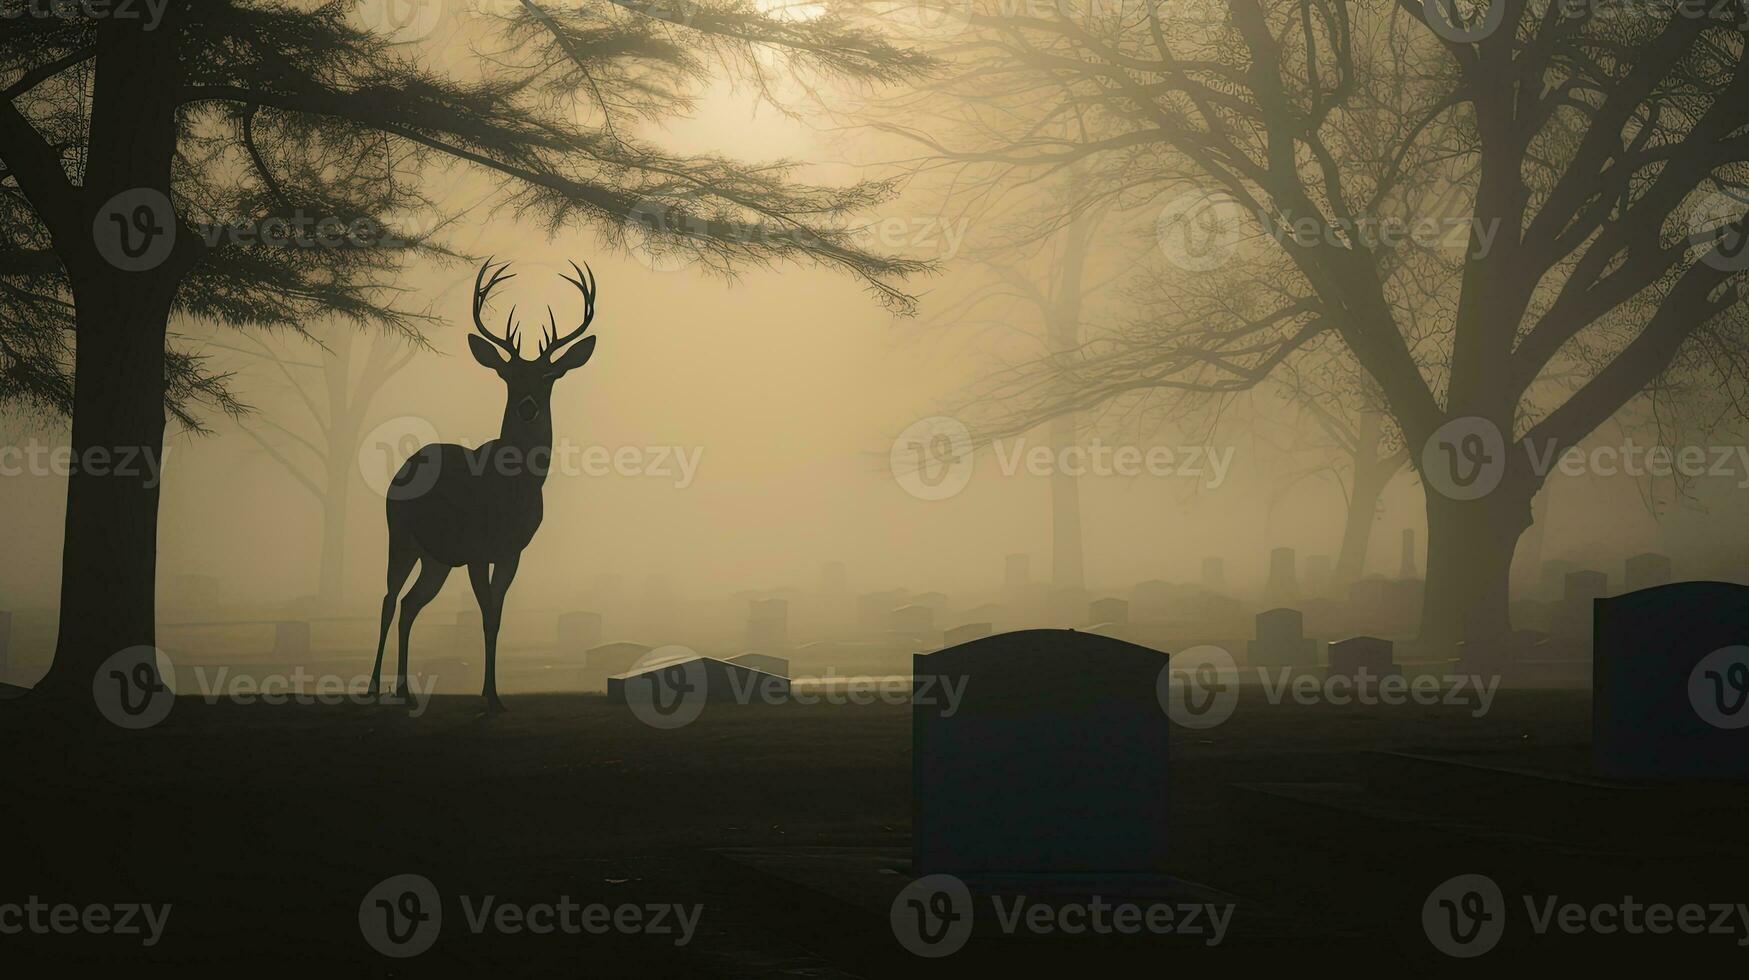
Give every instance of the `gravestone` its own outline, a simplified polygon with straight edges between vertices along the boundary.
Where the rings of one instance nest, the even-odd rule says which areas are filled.
[[[1669,557],[1654,553],[1643,553],[1626,559],[1624,580],[1626,591],[1631,592],[1667,584],[1672,581],[1672,564]]]
[[[1540,578],[1542,598],[1547,601],[1558,602],[1564,596],[1566,575],[1577,568],[1572,561],[1556,559],[1542,562]]]
[[[1339,676],[1357,680],[1363,678],[1376,679],[1386,675],[1399,673],[1394,661],[1394,646],[1391,641],[1371,636],[1357,636],[1330,643],[1328,647],[1328,676]]]
[[[1326,597],[1331,591],[1333,574],[1332,558],[1327,555],[1313,555],[1306,558],[1305,583],[1307,597]]]
[[[783,599],[751,600],[747,630],[747,646],[751,651],[765,653],[779,652],[788,649],[788,602]]]
[[[1173,590],[1170,583],[1156,579],[1138,583],[1132,590],[1130,604],[1131,617],[1139,622],[1159,621],[1166,619],[1173,597]]]
[[[955,627],[945,631],[943,637],[943,647],[950,647],[985,637],[990,635],[992,631],[992,624],[987,622],[974,622]]]
[[[1416,559],[1415,538],[1415,530],[1405,528],[1401,533],[1401,549],[1399,579],[1413,579],[1418,577],[1419,567]]]
[[[821,572],[821,593],[828,596],[840,596],[845,594],[847,590],[847,568],[844,562],[838,561],[824,563]]]
[[[1407,629],[1419,623],[1423,606],[1424,582],[1418,578],[1389,580],[1385,585],[1383,599],[1385,616],[1383,621],[1396,628]]]
[[[1089,624],[1127,624],[1129,620],[1129,602],[1119,598],[1103,598],[1090,603],[1088,620]]]
[[[1358,580],[1350,584],[1347,597],[1350,615],[1355,621],[1374,627],[1382,625],[1391,619],[1387,603],[1388,581],[1381,576],[1373,575]]]
[[[627,641],[617,641],[599,645],[586,651],[580,677],[585,690],[606,690],[607,678],[629,671],[652,648],[646,645]]]
[[[1167,853],[1168,718],[1156,690],[1168,661],[1165,654],[1096,634],[1058,630],[1026,630],[986,638],[913,658],[913,877],[937,873],[972,874],[1165,873]],[[948,689],[962,692],[956,704],[942,694]]]
[[[912,604],[908,604],[890,611],[890,629],[897,632],[912,634],[925,634],[934,631],[935,610],[929,607]]]
[[[901,593],[897,589],[861,594],[857,601],[857,620],[859,628],[866,632],[876,632],[886,630],[889,626],[891,610],[900,604]]]
[[[790,677],[790,661],[785,658],[759,653],[745,653],[726,659],[727,663],[743,666],[777,676]]]
[[[606,691],[610,702],[625,704],[641,698],[645,705],[655,704],[661,714],[673,714],[689,702],[715,704],[744,702],[749,704],[776,703],[788,700],[790,685],[789,678],[763,671],[749,665],[692,654],[637,664],[625,671],[607,678]],[[647,685],[642,692],[637,689],[638,685]]]
[[[1607,594],[1607,577],[1605,573],[1588,570],[1581,570],[1567,573],[1564,579],[1564,591],[1552,625],[1558,633],[1587,640],[1591,637],[1593,609],[1591,603]]]
[[[949,601],[945,594],[938,591],[929,591],[911,597],[911,603],[916,605],[925,606],[933,610],[938,614],[946,611]]]
[[[598,613],[582,611],[563,613],[557,620],[557,650],[560,656],[569,657],[583,653],[599,644],[602,631],[602,617]]]
[[[1593,648],[1593,762],[1597,773],[1616,778],[1740,778],[1749,776],[1749,587],[1716,582],[1682,582],[1595,600],[1596,638]]]
[[[1201,564],[1200,583],[1203,589],[1212,592],[1223,592],[1226,588],[1226,582],[1224,574],[1224,562],[1222,558],[1210,556],[1203,559]]]
[[[311,624],[305,620],[286,620],[274,622],[274,636],[273,655],[276,660],[283,663],[302,663],[308,660],[311,650]]]
[[[1299,591],[1296,576],[1296,558],[1293,548],[1280,547],[1271,550],[1268,576],[1263,593],[1264,604],[1279,606],[1298,601]]]
[[[1318,660],[1317,641],[1304,637],[1302,612],[1289,608],[1275,608],[1256,615],[1256,638],[1248,643],[1248,664],[1255,666],[1298,666],[1316,664]]]

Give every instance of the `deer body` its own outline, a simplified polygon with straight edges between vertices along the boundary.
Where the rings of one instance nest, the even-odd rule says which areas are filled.
[[[389,535],[387,588],[382,607],[378,649],[369,689],[373,696],[379,691],[382,661],[397,597],[400,601],[397,695],[406,696],[409,631],[420,610],[437,594],[452,569],[466,565],[481,612],[486,654],[483,696],[490,711],[503,711],[495,683],[496,644],[504,598],[515,575],[522,551],[533,539],[543,517],[542,489],[551,457],[550,396],[553,382],[591,357],[596,337],[582,335],[594,317],[595,279],[577,268],[577,279],[565,278],[584,293],[584,322],[562,338],[548,308],[551,332],[544,338],[538,358],[524,360],[508,317],[505,337],[494,336],[479,319],[490,289],[511,277],[502,266],[492,274],[489,260],[475,280],[474,319],[478,334],[468,337],[474,359],[500,376],[507,386],[507,401],[499,437],[473,450],[454,444],[427,444],[402,464],[388,492],[387,517]],[[404,597],[399,594],[416,563],[421,573]]]

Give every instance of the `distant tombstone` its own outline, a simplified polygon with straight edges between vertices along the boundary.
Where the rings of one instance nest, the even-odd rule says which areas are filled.
[[[1126,600],[1118,598],[1102,598],[1090,604],[1088,621],[1092,624],[1128,624],[1130,606]]]
[[[911,600],[913,604],[929,607],[939,613],[946,610],[949,600],[945,594],[938,591],[930,591],[913,596]]]
[[[1137,584],[1132,590],[1130,602],[1131,617],[1138,622],[1166,620],[1173,596],[1173,590],[1169,583],[1156,579]]]
[[[950,647],[985,637],[990,635],[992,631],[992,624],[987,622],[974,622],[955,627],[945,631],[943,637],[943,647]]]
[[[715,704],[744,701],[751,704],[779,702],[788,698],[790,683],[787,677],[760,670],[750,665],[695,655],[664,658],[656,662],[640,663],[606,679],[607,698],[613,703],[632,703],[635,684],[649,685],[641,696],[661,714],[684,712],[684,705],[691,700]]]
[[[1024,591],[1030,583],[1030,559],[1027,554],[1019,553],[1006,555],[1004,565],[1004,588],[1010,591]]]
[[[1248,664],[1255,666],[1298,666],[1317,664],[1317,643],[1303,636],[1303,617],[1300,611],[1288,608],[1275,608],[1256,615],[1256,638],[1248,643]]]
[[[857,598],[857,616],[859,628],[867,632],[881,631],[888,628],[890,611],[898,604],[899,592],[890,590],[863,594]]]
[[[1557,631],[1566,635],[1587,638],[1592,635],[1593,615],[1593,601],[1607,594],[1607,575],[1601,572],[1582,570],[1567,573],[1564,578],[1564,590],[1554,625]]]
[[[1313,555],[1306,558],[1305,579],[1305,591],[1307,596],[1316,597],[1327,596],[1331,589],[1333,577],[1332,558],[1327,555]]]
[[[993,631],[997,624],[1007,620],[1007,612],[1004,607],[996,603],[985,603],[964,611],[963,618],[970,623],[979,623],[988,624]]]
[[[1413,529],[1405,528],[1401,533],[1401,555],[1399,575],[1399,579],[1413,579],[1418,577],[1419,569],[1416,557],[1415,534]]]
[[[9,611],[0,611],[0,680],[7,676],[9,669],[9,655],[13,618],[13,614]]]
[[[785,677],[790,676],[790,661],[784,658],[758,653],[746,653],[726,659],[728,663],[747,667],[770,674]]]
[[[919,634],[928,633],[934,630],[935,610],[929,607],[912,604],[908,604],[890,611],[890,629],[902,633]]]
[[[1371,625],[1380,623],[1389,618],[1387,601],[1388,581],[1381,576],[1375,575],[1360,579],[1350,584],[1347,595],[1351,616],[1357,620]]]
[[[1563,597],[1565,589],[1565,578],[1568,573],[1574,571],[1576,567],[1572,561],[1555,559],[1543,561],[1541,568],[1541,589],[1543,598],[1547,601],[1558,601]]]
[[[821,594],[832,596],[839,596],[845,594],[847,590],[847,569],[845,563],[840,561],[834,561],[823,564],[821,572]]]
[[[1593,649],[1593,766],[1602,775],[1620,778],[1738,778],[1749,776],[1749,587],[1715,582],[1681,582],[1595,601],[1597,631]]]
[[[283,620],[274,623],[274,635],[273,656],[279,661],[289,663],[300,663],[308,659],[311,651],[311,626],[307,620]]]
[[[747,632],[747,647],[754,652],[772,653],[785,650],[789,647],[788,630],[788,602],[783,599],[751,600]]]
[[[1226,582],[1224,572],[1224,562],[1222,558],[1212,556],[1203,558],[1201,566],[1200,583],[1203,589],[1213,592],[1220,592],[1226,590]]]
[[[1300,597],[1296,574],[1296,558],[1293,548],[1279,547],[1270,552],[1269,572],[1263,595],[1266,604],[1280,605],[1296,601]]]
[[[1672,564],[1669,557],[1654,553],[1644,553],[1628,558],[1625,563],[1625,574],[1624,578],[1626,591],[1632,592],[1667,584],[1672,580]]]
[[[1330,643],[1328,647],[1328,675],[1358,679],[1363,676],[1374,678],[1397,673],[1398,669],[1394,662],[1394,646],[1391,641],[1371,636],[1358,636]]]
[[[1421,615],[1424,595],[1424,583],[1419,577],[1387,581],[1384,587],[1384,607],[1388,614],[1385,620],[1403,628],[1418,622]]]
[[[557,651],[562,656],[571,656],[581,654],[599,644],[602,631],[602,618],[599,613],[582,611],[560,614],[557,625]]]
[[[625,641],[617,641],[599,645],[585,652],[582,674],[586,688],[592,690],[605,690],[606,682],[609,677],[629,671],[651,648],[647,645]]]
[[[1056,630],[1030,630],[998,635],[913,658],[913,875],[966,874],[1165,873],[1167,853],[1168,718],[1156,689],[1168,658],[1162,653],[1091,633]],[[962,692],[953,704],[943,690]]]

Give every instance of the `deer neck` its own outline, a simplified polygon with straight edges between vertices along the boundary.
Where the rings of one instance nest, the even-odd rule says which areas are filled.
[[[498,443],[501,448],[512,448],[517,451],[522,463],[516,471],[538,484],[543,483],[552,463],[552,431],[549,413],[544,411],[532,422],[524,421],[517,414],[513,403],[505,409]]]

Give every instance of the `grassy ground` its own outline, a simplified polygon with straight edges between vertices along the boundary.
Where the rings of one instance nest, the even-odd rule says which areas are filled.
[[[1349,960],[1445,965],[1421,931],[1421,906],[1430,889],[1455,873],[1488,873],[1509,894],[1690,901],[1749,900],[1741,827],[1749,796],[1736,788],[1648,789],[1600,786],[1583,778],[1589,695],[1578,692],[1504,692],[1483,718],[1460,706],[1275,705],[1250,688],[1230,722],[1205,732],[1174,731],[1171,829],[1175,875],[1237,897],[1245,922],[1228,943],[977,939],[961,953],[933,963],[910,956],[895,941],[881,903],[903,883],[910,836],[909,708],[884,704],[714,708],[682,730],[656,731],[598,696],[509,697],[509,715],[483,717],[474,698],[439,698],[417,719],[393,707],[208,704],[184,697],[163,724],[143,733],[65,734],[24,707],[0,705],[8,787],[0,802],[5,849],[0,902],[173,903],[162,941],[147,949],[133,936],[0,934],[0,959],[17,966],[91,961],[198,975],[239,967],[271,973],[337,969],[348,975],[431,975],[491,969],[502,975],[713,976],[892,976],[993,965],[1023,972],[1103,958],[1161,964],[1295,964],[1322,951]],[[703,904],[697,934],[683,946],[653,935],[540,935],[469,931],[462,896],[520,903]],[[359,903],[378,881],[405,872],[427,876],[445,896],[443,927],[434,947],[414,960],[387,960],[364,941]],[[1740,953],[1730,937],[1534,937],[1518,909],[1502,949],[1487,959],[1546,955],[1558,961],[1696,949]],[[799,854],[811,871],[789,874]]]

